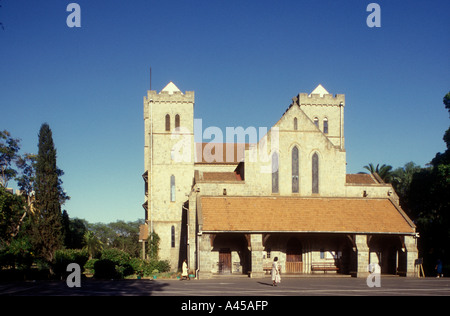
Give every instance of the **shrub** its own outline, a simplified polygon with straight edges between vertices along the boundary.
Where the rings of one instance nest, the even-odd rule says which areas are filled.
[[[137,265],[136,258],[130,258],[130,255],[128,253],[118,249],[111,248],[109,249],[105,249],[102,251],[100,260],[95,261],[90,263],[88,267],[91,267],[93,263],[94,277],[97,278],[109,279],[114,278],[122,278],[135,272],[135,268]]]
[[[99,259],[89,259],[84,266],[85,271],[89,273],[94,274],[95,272],[94,266],[95,264]]]
[[[168,261],[166,260],[156,261],[155,268],[161,272],[166,272],[170,271],[170,265]]]
[[[95,270],[94,276],[95,278],[104,279],[110,279],[117,278],[118,275],[116,271],[116,264],[112,261],[108,259],[99,259],[101,260],[96,260],[94,264],[94,272]]]
[[[130,259],[130,255],[126,252],[119,249],[113,248],[109,248],[111,249],[105,249],[102,251],[100,259],[106,260],[110,260],[116,264],[119,265],[123,265],[128,264]]]
[[[101,259],[91,259],[85,264],[84,268],[94,274],[95,278],[109,279],[116,278],[122,278],[134,274],[142,276],[151,276],[155,273],[170,272],[170,265],[168,261],[162,261],[152,260],[148,261],[137,258],[131,258],[129,254],[121,250],[112,248],[103,250],[101,255]]]
[[[58,277],[62,277],[71,272],[66,272],[67,266],[71,263],[76,263],[80,266],[82,273],[84,270],[83,268],[88,260],[88,254],[86,251],[78,249],[64,249],[62,250],[58,250],[55,252],[54,261],[52,265],[54,273]]]

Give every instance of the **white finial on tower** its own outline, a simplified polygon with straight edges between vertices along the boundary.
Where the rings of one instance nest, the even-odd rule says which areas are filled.
[[[311,93],[309,96],[309,97],[313,94],[319,94],[321,98],[325,94],[330,94],[320,83]]]
[[[168,83],[161,91],[162,92],[168,92],[169,94],[173,94],[175,92],[181,92],[181,91],[172,81]]]

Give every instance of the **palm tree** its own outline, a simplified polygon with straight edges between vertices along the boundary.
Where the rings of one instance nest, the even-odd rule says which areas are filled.
[[[378,174],[381,179],[386,183],[387,183],[391,182],[392,176],[392,166],[384,164],[380,167],[378,163],[376,167],[374,167],[374,164],[370,163],[369,164],[363,167],[364,168],[368,170],[371,174],[375,174],[374,173]]]
[[[87,251],[89,255],[89,259],[91,259],[99,252],[103,249],[103,244],[95,235],[92,231],[88,231],[83,235],[84,243],[85,245],[83,249]]]
[[[392,171],[391,176],[392,174],[391,182],[395,190],[401,197],[405,198],[410,187],[414,174],[419,172],[423,169],[418,165],[413,162],[409,162],[404,165],[404,167],[400,167]]]

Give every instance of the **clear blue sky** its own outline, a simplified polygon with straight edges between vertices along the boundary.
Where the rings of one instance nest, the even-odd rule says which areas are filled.
[[[345,128],[348,173],[358,173],[366,163],[386,163],[398,168],[411,160],[423,166],[446,147],[442,138],[450,119],[441,99],[450,89],[450,0],[416,1],[313,0],[309,1],[206,0],[202,1],[92,0],[65,1],[61,0],[1,0],[0,16],[5,30],[0,29],[0,126],[22,140],[22,152],[37,152],[38,131],[43,122],[49,122],[58,152],[58,166],[64,170],[64,188],[72,198],[65,206],[70,216],[94,222],[130,221],[143,218],[144,186],[141,175],[144,171],[144,143],[143,98],[149,86],[149,66],[153,71],[152,88],[159,91],[171,80],[183,91],[194,90],[196,94],[195,117],[203,119],[203,127],[250,126],[272,126],[282,115],[294,96],[301,92],[311,92],[320,82],[331,94],[342,93],[346,95]],[[81,28],[68,28],[66,7],[72,1],[81,6]],[[366,7],[371,2],[379,3],[381,10],[381,28],[368,28]]]

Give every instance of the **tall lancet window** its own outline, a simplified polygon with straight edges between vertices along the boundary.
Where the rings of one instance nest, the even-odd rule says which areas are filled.
[[[175,246],[175,226],[171,226],[171,247],[174,248]]]
[[[170,182],[170,200],[171,202],[175,202],[175,176],[173,175],[171,175]]]
[[[297,147],[295,146],[292,150],[292,193],[298,193],[299,191],[299,152]]]
[[[272,193],[279,193],[279,164],[278,155],[277,153],[273,153],[272,158]]]
[[[179,128],[180,126],[180,115],[177,114],[175,117],[175,128]]]
[[[294,119],[294,130],[298,130],[298,121],[296,117]]]
[[[313,157],[312,155],[312,193],[314,194],[318,194],[319,192],[319,158],[317,153],[314,153]]]
[[[324,134],[328,134],[328,119],[326,118],[324,118],[323,123],[323,132]]]
[[[170,131],[170,116],[168,113],[165,117],[165,131]]]

